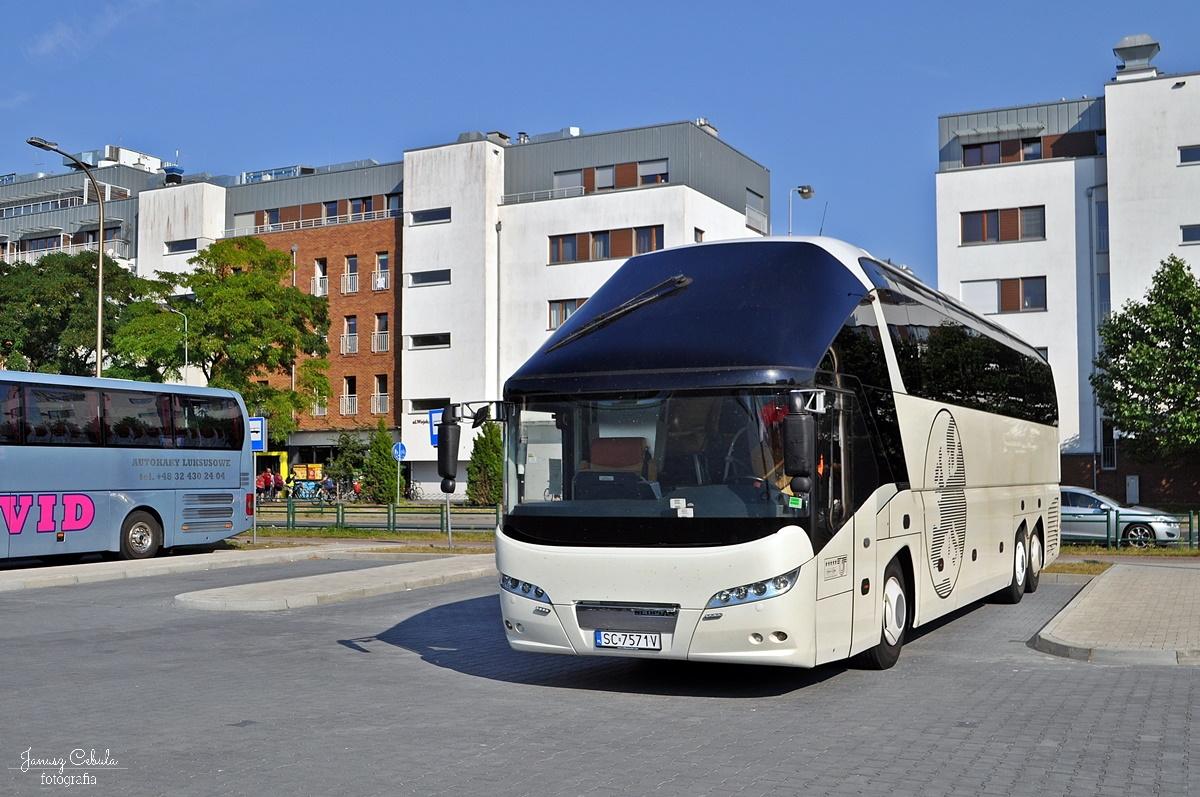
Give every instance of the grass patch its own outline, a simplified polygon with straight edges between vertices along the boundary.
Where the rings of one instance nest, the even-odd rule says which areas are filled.
[[[1080,556],[1119,556],[1166,557],[1200,558],[1200,548],[1189,548],[1184,544],[1178,544],[1163,546],[1153,546],[1145,548],[1137,548],[1125,545],[1109,549],[1102,545],[1065,543],[1061,546],[1060,553],[1064,555]]]
[[[1084,575],[1098,575],[1104,572],[1112,566],[1112,562],[1103,562],[1092,560],[1066,562],[1058,561],[1043,569],[1043,572],[1050,573]]]

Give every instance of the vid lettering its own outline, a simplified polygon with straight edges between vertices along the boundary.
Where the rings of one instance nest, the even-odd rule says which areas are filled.
[[[37,509],[35,527],[38,533],[68,532],[86,529],[93,523],[96,513],[94,501],[86,494],[65,493],[61,494],[30,494],[0,495],[0,515],[10,535],[19,534],[23,531],[36,503]],[[59,522],[57,508],[62,505],[61,518]]]

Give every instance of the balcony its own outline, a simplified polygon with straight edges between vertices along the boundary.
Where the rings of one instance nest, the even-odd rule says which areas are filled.
[[[353,416],[357,415],[357,395],[342,395],[340,398],[340,414],[343,416]]]
[[[47,255],[59,253],[70,255],[98,251],[96,242],[68,245],[57,248],[45,249],[27,252],[21,252],[16,250],[17,242],[11,242],[6,253],[0,244],[0,259],[12,264],[21,263],[35,263],[41,258]],[[112,239],[105,242],[105,255],[119,261],[126,261],[130,259],[128,241],[123,239]]]
[[[371,413],[377,415],[388,414],[390,405],[389,394],[385,393],[377,393],[371,395]]]
[[[328,287],[327,282],[328,278],[325,276],[311,278],[311,295],[321,297],[328,295]]]
[[[359,289],[358,284],[358,273],[348,273],[341,276],[341,290],[342,294],[353,294],[358,293]]]
[[[390,332],[386,331],[381,332],[373,332],[371,342],[371,351],[375,353],[390,351]]]
[[[340,336],[340,351],[342,355],[354,354],[358,354],[358,336],[355,332],[354,334],[344,334]]]
[[[323,417],[327,416],[327,406],[323,404],[313,404],[311,408],[311,417]]]
[[[501,200],[501,204],[512,204],[580,196],[584,196],[584,189],[582,185],[569,187],[504,195]]]
[[[768,216],[762,211],[746,205],[746,226],[751,229],[765,235],[769,235],[770,231]]]
[[[391,287],[390,270],[379,270],[372,272],[371,281],[372,290],[387,290]]]
[[[402,217],[402,207],[384,210],[347,214],[313,219],[305,219],[297,221],[258,225],[224,230],[221,238],[231,238],[317,228],[342,224],[355,223],[383,220]]]

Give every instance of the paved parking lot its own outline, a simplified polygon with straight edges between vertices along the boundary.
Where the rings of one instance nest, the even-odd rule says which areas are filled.
[[[321,560],[0,593],[0,656],[7,687],[0,696],[0,757],[6,763],[0,793],[44,795],[72,776],[83,793],[134,795],[344,794],[719,795],[1004,795],[1031,793],[1071,795],[1190,794],[1200,787],[1190,768],[1199,680],[1194,667],[1102,666],[1054,657],[1029,648],[1028,642],[1072,597],[1079,587],[1047,584],[1016,607],[981,603],[915,634],[893,671],[871,672],[837,666],[808,671],[534,656],[509,652],[500,629],[495,583],[481,579],[336,604],[275,612],[203,612],[173,606],[175,594],[247,582],[313,574],[363,563]],[[82,751],[85,767],[71,767],[74,750]]]

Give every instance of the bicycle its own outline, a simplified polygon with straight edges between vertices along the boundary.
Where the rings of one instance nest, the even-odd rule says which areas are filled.
[[[406,486],[405,493],[406,500],[417,501],[424,499],[424,492],[418,484],[411,482]]]

